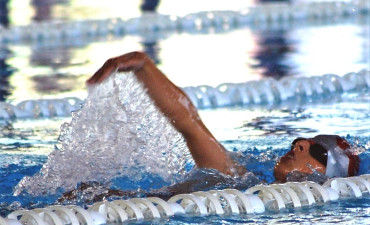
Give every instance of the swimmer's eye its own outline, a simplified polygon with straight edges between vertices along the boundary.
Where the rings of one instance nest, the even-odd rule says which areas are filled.
[[[299,145],[299,150],[302,151],[303,151],[303,146],[301,145]]]

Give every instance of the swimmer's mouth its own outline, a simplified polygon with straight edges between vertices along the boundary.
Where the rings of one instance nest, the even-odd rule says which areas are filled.
[[[282,163],[283,162],[287,162],[292,161],[295,159],[295,156],[293,152],[289,152],[281,158]]]

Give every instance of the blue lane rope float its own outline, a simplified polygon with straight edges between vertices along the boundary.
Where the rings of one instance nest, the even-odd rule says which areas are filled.
[[[334,178],[329,180],[322,185],[310,181],[302,182],[290,182],[282,184],[260,185],[252,187],[243,192],[235,189],[200,191],[192,193],[176,195],[165,201],[157,197],[141,198],[134,198],[126,200],[118,200],[97,202],[87,208],[71,205],[63,206],[59,205],[55,205],[29,210],[17,210],[12,212],[5,218],[0,217],[0,225],[64,225],[68,224],[75,225],[95,225],[115,223],[121,223],[127,221],[138,221],[165,218],[170,218],[176,215],[203,216],[214,215],[231,215],[264,213],[266,210],[278,212],[286,208],[301,208],[302,206],[309,207],[319,203],[326,203],[344,198],[359,198],[370,194],[370,174],[360,175],[360,176],[344,178]]]
[[[235,84],[227,83],[214,87],[204,85],[193,87],[182,88],[198,109],[213,108],[238,105],[249,106],[264,104],[274,104],[281,103],[285,101],[299,101],[303,98],[311,98],[342,94],[342,93],[370,88],[370,71],[362,70],[356,73],[349,73],[343,76],[339,76],[334,74],[328,74],[320,76],[306,77],[286,77],[278,81],[278,80],[271,78]],[[0,119],[5,120],[21,118],[33,118],[63,116],[70,116],[72,111],[80,109],[83,100],[76,98],[65,98],[61,99],[50,99],[28,100],[15,104],[4,102],[0,102]]]
[[[133,34],[137,33],[176,30],[203,30],[212,27],[218,28],[240,26],[239,25],[276,23],[281,24],[297,21],[307,20],[307,21],[338,18],[346,18],[370,13],[370,5],[367,0],[352,0],[354,1],[314,2],[310,1],[306,2],[292,3],[275,3],[261,4],[238,11],[214,11],[193,13],[182,17],[164,15],[153,13],[145,13],[141,17],[124,20],[118,18],[98,20],[68,21],[69,22],[53,21],[38,23],[34,23],[24,26],[15,26],[8,28],[0,27],[0,43],[14,43],[26,41],[35,41],[39,42],[51,40],[55,43],[68,39],[103,36]]]

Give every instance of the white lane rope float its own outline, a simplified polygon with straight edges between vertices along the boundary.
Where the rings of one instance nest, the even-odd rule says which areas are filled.
[[[0,102],[0,120],[3,119],[28,118],[50,117],[63,116],[70,116],[72,112],[77,110],[81,108],[81,105],[84,101],[75,97],[67,97],[69,98],[57,99],[49,99],[27,100],[23,101],[15,105],[8,103],[4,102]]]
[[[370,5],[367,0],[354,0],[350,1],[316,2],[312,1],[293,3],[272,3],[260,4],[238,11],[217,11],[201,12],[189,14],[183,17],[164,15],[153,13],[144,13],[141,17],[124,20],[118,18],[98,20],[70,21],[66,22],[58,21],[54,21],[38,23],[34,23],[24,26],[15,26],[8,28],[0,27],[0,43],[14,43],[26,41],[32,41],[41,42],[51,40],[55,43],[68,39],[72,39],[86,37],[91,37],[132,34],[138,33],[177,30],[188,30],[192,31],[203,30],[212,27],[231,27],[243,25],[258,25],[270,23],[276,23],[281,24],[305,20],[309,21],[316,20],[354,17],[360,15],[367,15],[370,11]]]
[[[333,74],[328,74],[320,76],[304,77],[286,77],[280,80],[270,78],[242,83],[227,83],[214,87],[204,85],[193,87],[184,87],[183,90],[189,97],[195,106],[199,109],[238,106],[268,105],[281,103],[285,101],[302,101],[302,99],[307,99],[324,97],[341,94],[345,92],[367,90],[370,88],[370,71],[362,70],[356,73],[353,72],[340,76]],[[45,117],[47,118],[59,116],[70,116],[71,112],[80,109],[81,105],[84,101],[78,98],[72,97],[61,99],[50,99],[28,100],[15,104],[4,102],[0,102],[0,119],[7,120],[21,118],[36,118]]]
[[[231,215],[264,213],[266,210],[278,212],[286,208],[300,208],[303,206],[311,206],[317,203],[325,203],[338,200],[342,198],[359,198],[370,194],[370,174],[366,174],[355,177],[341,178],[333,178],[329,180],[322,185],[309,181],[305,182],[290,182],[282,184],[260,185],[252,187],[243,192],[235,189],[200,191],[192,193],[176,195],[165,201],[157,197],[141,198],[134,198],[126,200],[118,200],[97,202],[85,209],[78,206],[70,205],[66,206],[56,205],[49,206],[45,208],[38,208],[30,210],[17,210],[11,213],[5,218],[0,217],[0,225],[64,225],[68,224],[75,225],[95,225],[115,223],[121,223],[127,221],[139,221],[173,217],[175,215],[203,216],[214,215]]]

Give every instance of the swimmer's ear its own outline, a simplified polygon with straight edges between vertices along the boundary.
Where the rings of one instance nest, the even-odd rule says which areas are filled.
[[[309,151],[310,155],[319,162],[326,167],[328,158],[328,152],[324,147],[319,144],[315,143],[314,143],[310,145]]]

